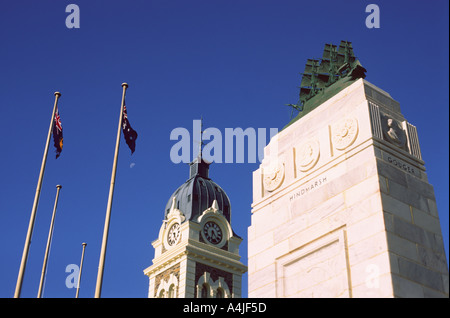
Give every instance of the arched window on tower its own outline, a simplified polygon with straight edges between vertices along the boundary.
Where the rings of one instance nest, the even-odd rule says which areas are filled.
[[[225,294],[223,289],[219,287],[217,290],[216,294],[216,298],[224,298],[224,294]]]
[[[209,273],[205,272],[202,276],[200,276],[197,282],[196,289],[196,298],[211,298],[209,297],[217,298],[231,298],[232,295],[228,286],[224,278],[219,276],[218,279],[214,281],[211,278]]]
[[[174,273],[170,274],[169,278],[161,281],[156,292],[155,293],[155,297],[162,298],[176,298],[177,296],[178,284],[178,279]]]
[[[170,285],[168,293],[168,298],[175,298],[175,285],[173,284],[171,285]]]
[[[209,285],[205,283],[202,285],[201,294],[201,298],[208,298],[209,292]]]

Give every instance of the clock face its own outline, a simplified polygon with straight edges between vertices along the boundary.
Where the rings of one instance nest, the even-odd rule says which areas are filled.
[[[215,222],[209,221],[204,225],[203,229],[203,233],[205,237],[209,242],[213,244],[217,244],[221,242],[223,236],[222,231],[219,225],[218,226]]]
[[[180,226],[178,223],[174,223],[169,230],[167,240],[168,244],[171,246],[177,243],[180,237]]]

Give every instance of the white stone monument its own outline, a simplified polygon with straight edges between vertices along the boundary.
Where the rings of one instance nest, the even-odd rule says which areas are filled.
[[[433,188],[428,182],[420,150],[416,128],[405,120],[400,111],[399,103],[387,93],[363,79],[359,79],[278,133],[265,148],[265,157],[259,169],[253,172],[253,199],[251,225],[248,231],[248,257],[249,297],[449,297],[448,269]]]

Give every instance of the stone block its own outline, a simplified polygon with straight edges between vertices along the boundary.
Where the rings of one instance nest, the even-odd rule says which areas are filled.
[[[327,191],[323,191],[323,188],[315,188],[315,184],[316,180],[306,184],[306,189],[310,189],[306,197],[302,200],[297,200],[295,209],[292,213],[301,213],[308,210],[312,209],[328,199],[328,195]],[[293,208],[294,209],[294,205]]]
[[[392,282],[394,290],[394,297],[407,298],[423,298],[424,296],[423,289],[422,285],[419,284],[408,279],[406,279],[395,274],[393,274],[392,277]]]
[[[394,215],[410,222],[412,221],[411,219],[411,215],[410,206],[407,204],[400,201],[399,200],[392,197],[383,193],[381,193],[381,198],[383,207],[383,211],[388,212]]]
[[[364,90],[365,88],[366,97],[368,97],[374,100],[381,106],[395,113],[400,113],[400,103],[394,100],[390,95],[390,94],[370,83],[371,82],[364,81]]]
[[[407,181],[405,173],[399,169],[383,161],[379,160],[377,160],[377,166],[379,175],[383,176],[403,186],[407,187]]]
[[[409,240],[404,239],[396,235],[391,233],[387,233],[387,238],[389,251],[403,257],[416,261],[419,259],[417,253],[416,243],[413,242]]]
[[[418,254],[418,259],[421,264],[431,269],[444,273],[448,271],[445,253],[438,253],[428,248],[419,245],[417,246]]]
[[[248,257],[251,257],[257,254],[262,252],[267,249],[271,248],[274,244],[273,237],[273,232],[271,231],[259,236],[258,237],[258,244],[252,244],[248,249]]]
[[[393,291],[391,275],[390,273],[386,273],[379,276],[375,276],[371,278],[367,276],[369,278],[361,284],[354,284],[352,291],[352,298],[393,298]],[[370,276],[370,272],[365,274]]]
[[[424,298],[448,298],[448,292],[447,295],[443,293],[439,292],[436,291],[428,288],[424,286],[423,285],[423,290]]]
[[[349,244],[351,244],[354,242],[359,242],[379,233],[385,231],[384,219],[381,214],[377,213],[369,217],[360,221],[360,222],[353,224],[352,226],[348,226],[347,233]]]
[[[263,235],[284,223],[288,220],[287,205],[279,209],[274,209],[273,204],[267,204],[264,208],[253,213],[251,217],[252,227],[252,237],[258,238]]]
[[[255,227],[253,226],[249,226],[247,232],[247,239],[249,243],[254,240],[256,239],[255,231]]]
[[[389,194],[393,197],[407,204],[415,207],[424,211],[429,211],[427,198],[415,191],[397,183],[393,181],[389,180]]]
[[[348,189],[344,192],[346,204],[347,206],[351,206],[364,199],[376,193],[379,193],[380,189],[378,180],[378,176],[373,176]]]
[[[393,221],[394,223],[394,217],[391,213],[385,212],[383,212],[383,216],[385,221],[385,228],[387,232],[394,232],[394,226]]]
[[[425,235],[425,242],[424,246],[429,248],[433,250],[433,251],[440,252],[440,253],[444,251],[444,246],[443,239],[441,235],[426,231],[424,231]]]
[[[412,210],[414,224],[426,230],[436,234],[441,233],[441,229],[439,219],[425,212],[420,210],[413,207]]]
[[[444,286],[441,274],[434,271],[428,269],[416,263],[414,263],[403,258],[398,258],[398,263],[400,275],[413,281],[431,288],[438,291],[444,292]]]
[[[341,193],[350,188],[356,185],[373,175],[371,167],[371,164],[361,164],[357,166],[346,166],[346,169],[344,169],[342,174],[330,179],[330,180],[326,185],[328,196],[331,197]]]
[[[388,181],[387,177],[383,176],[380,175],[379,177],[380,191],[385,194],[388,194],[389,192],[388,185]]]
[[[446,294],[448,298],[449,292],[449,276],[447,271],[447,274],[444,274],[442,275],[444,284],[444,291]]]
[[[286,240],[266,250],[265,251],[255,255],[252,258],[252,268],[255,270],[259,270],[264,268],[272,264],[276,258],[280,256],[289,252],[289,244],[288,240]]]
[[[428,200],[429,214],[433,216],[439,218],[439,216],[437,208],[436,200],[432,199],[428,199],[427,202]]]
[[[426,244],[427,238],[424,230],[417,226],[411,223],[394,216],[393,221],[393,230],[395,234],[399,236],[412,242],[418,243],[424,245]]]
[[[414,191],[419,193],[424,196],[431,199],[435,199],[434,190],[433,186],[427,182],[425,182],[415,177],[410,174],[405,174],[408,188]]]
[[[362,198],[361,200],[346,208],[343,212],[335,216],[341,218],[350,226],[362,220],[371,216],[376,213],[381,213],[382,207],[379,192],[377,192],[366,198]]]
[[[324,219],[343,210],[345,206],[344,196],[342,194],[334,197],[320,204],[309,211],[301,213],[298,213],[298,210],[294,208],[291,210],[292,219],[275,230],[274,231],[274,242],[277,243],[282,241],[301,231],[305,230],[307,227],[319,222]],[[295,203],[302,204],[302,200],[297,200]]]
[[[390,228],[392,232],[401,237],[421,245],[430,249],[436,252],[440,252],[440,253],[444,250],[443,241],[441,236],[432,232],[427,231],[420,227],[414,224],[405,221],[401,219],[394,216],[392,221],[392,225]]]
[[[258,290],[257,297],[276,297],[275,291],[276,291],[275,285],[276,277],[276,273],[275,264],[266,267],[258,271],[252,273],[248,278],[248,285],[249,291],[254,291]],[[249,297],[256,297],[253,295],[249,292]]]
[[[379,256],[388,251],[388,245],[386,240],[385,231],[381,231],[376,234],[362,240],[354,241],[349,238],[349,247],[348,251],[349,259],[350,264],[363,264],[368,263],[365,265],[375,264],[383,269],[381,273],[389,271],[388,261],[387,256]],[[356,280],[355,275],[358,276],[361,274],[354,273],[354,268],[352,268],[352,280]],[[382,266],[379,264],[383,262]],[[355,284],[359,284],[356,281]]]

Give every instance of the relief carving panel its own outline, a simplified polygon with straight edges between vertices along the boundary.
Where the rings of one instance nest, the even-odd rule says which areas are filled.
[[[404,148],[406,143],[406,134],[399,122],[392,118],[386,115],[382,115],[382,126],[384,139],[394,145],[400,148]]]
[[[280,187],[284,180],[285,174],[285,165],[284,161],[276,160],[274,160],[276,161],[263,168],[263,181],[264,187],[267,191],[271,192],[275,190]]]
[[[316,165],[320,156],[320,151],[319,142],[316,140],[311,140],[296,148],[296,165],[299,171],[304,172],[308,171]]]
[[[336,297],[351,297],[348,275],[346,256],[346,244],[344,236],[344,229],[339,229],[307,244],[301,248],[277,259],[277,297],[313,298]]]
[[[353,144],[358,134],[358,122],[356,118],[352,117],[347,117],[349,118],[345,118],[332,126],[332,141],[335,148],[339,150],[343,150]]]

